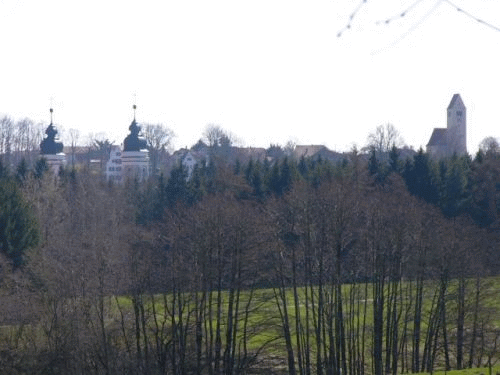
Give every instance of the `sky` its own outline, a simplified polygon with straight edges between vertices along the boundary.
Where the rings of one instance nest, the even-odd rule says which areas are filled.
[[[267,147],[271,144],[322,144],[338,152],[366,146],[368,136],[377,126],[391,123],[398,129],[406,144],[416,148],[425,147],[434,127],[446,127],[446,109],[453,95],[459,92],[467,108],[467,145],[470,154],[475,153],[481,140],[489,136],[500,137],[500,1],[496,0],[358,0],[255,0],[249,1],[91,0],[81,1],[55,0],[0,0],[0,115],[50,122],[49,108],[54,107],[54,119],[64,140],[70,129],[79,129],[82,144],[88,135],[101,133],[116,144],[122,143],[133,117],[132,105],[137,104],[136,118],[139,123],[160,123],[175,131],[174,148],[190,147],[200,139],[208,124],[218,125],[234,136],[241,146]]]

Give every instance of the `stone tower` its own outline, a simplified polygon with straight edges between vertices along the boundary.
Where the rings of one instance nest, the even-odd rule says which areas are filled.
[[[452,154],[462,155],[467,153],[466,140],[466,108],[459,94],[455,94],[452,99],[447,109],[447,152],[450,157]]]
[[[449,157],[455,155],[463,155],[467,153],[466,140],[466,108],[459,94],[455,94],[452,99],[447,109],[447,128],[435,128],[427,145],[427,151],[432,157],[436,158]]]

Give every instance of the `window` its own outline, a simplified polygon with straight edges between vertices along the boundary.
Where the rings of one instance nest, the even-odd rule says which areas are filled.
[[[462,111],[457,111],[456,115],[457,113],[457,116],[461,117],[462,115]]]
[[[108,171],[109,169],[109,171],[113,171],[116,169],[113,167],[109,167]]]
[[[117,171],[121,171],[121,167],[116,167],[115,170]]]

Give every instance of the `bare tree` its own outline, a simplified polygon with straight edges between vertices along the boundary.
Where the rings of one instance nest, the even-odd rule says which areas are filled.
[[[404,142],[399,132],[393,124],[388,123],[386,124],[377,126],[374,132],[370,133],[368,137],[367,149],[374,150],[378,159],[386,160],[393,146],[399,147],[403,146]]]
[[[227,160],[230,154],[236,138],[231,134],[222,128],[218,125],[211,124],[206,127],[203,137],[209,147],[210,155],[213,158],[221,160]]]
[[[227,145],[231,146],[233,142],[231,135],[226,132],[221,126],[213,124],[208,124],[204,132],[203,136],[207,143],[209,147],[213,148],[220,147]]]
[[[11,159],[12,145],[14,134],[14,124],[12,118],[5,116],[0,119],[0,154],[4,155],[5,159],[4,160],[5,164],[10,168]]]
[[[72,166],[74,169],[75,161],[75,152],[76,148],[80,135],[80,133],[78,129],[71,128],[70,130],[69,128],[69,136],[71,151],[71,160]]]
[[[485,154],[489,156],[490,155],[498,155],[500,152],[500,145],[497,138],[490,136],[488,136],[481,141],[479,145],[479,150],[483,152]]]
[[[111,147],[114,144],[107,138],[105,133],[101,132],[96,134],[90,133],[88,136],[88,152],[89,164],[92,159],[99,159],[101,170],[104,166],[104,162],[109,158]]]
[[[161,157],[165,155],[172,145],[173,138],[175,137],[174,131],[164,125],[160,123],[156,124],[151,124],[147,123],[143,125],[142,132],[147,142],[149,150],[152,169],[153,173],[156,173],[160,163]]]

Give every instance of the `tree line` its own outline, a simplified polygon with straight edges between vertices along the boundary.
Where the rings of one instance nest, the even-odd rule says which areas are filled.
[[[318,158],[252,160],[244,164],[228,160],[224,153],[213,152],[210,158],[196,166],[190,179],[181,163],[167,176],[160,175],[141,185],[131,179],[123,187],[107,183],[87,169],[67,169],[54,178],[40,160],[35,168],[23,167],[12,170],[0,163],[0,211],[3,317],[1,362],[3,373],[145,374],[230,374],[272,371],[293,374],[374,374],[428,371],[494,365],[498,358],[498,331],[495,302],[498,267],[498,233],[496,229],[499,160],[495,152],[479,153],[473,160],[465,156],[433,161],[422,150],[408,160],[400,160],[397,148],[384,158],[374,152],[367,158],[354,150],[343,162],[334,163]]]

